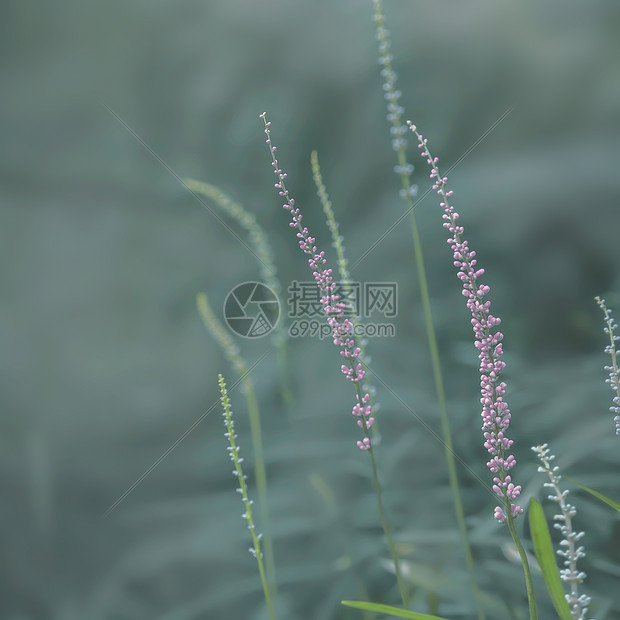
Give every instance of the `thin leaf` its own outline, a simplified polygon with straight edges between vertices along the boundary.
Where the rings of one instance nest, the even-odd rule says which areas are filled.
[[[573,620],[573,616],[566,600],[561,580],[549,531],[543,510],[540,504],[536,499],[532,497],[529,508],[529,519],[530,531],[536,556],[549,594],[560,619],[565,620]]]
[[[580,483],[575,480],[564,475],[562,475],[562,478],[568,481],[577,486],[583,490],[587,492],[616,510],[616,511],[620,512],[620,504],[611,499],[607,497],[601,493],[590,488]]]
[[[394,617],[403,618],[411,620],[447,620],[437,616],[410,611],[387,605],[358,601],[340,601],[343,605],[363,610],[386,614]]]

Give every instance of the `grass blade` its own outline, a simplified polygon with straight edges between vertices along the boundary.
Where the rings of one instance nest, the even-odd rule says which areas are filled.
[[[620,512],[620,504],[609,498],[601,493],[590,488],[586,486],[567,476],[563,475],[563,478],[568,481],[585,491],[589,493],[601,501],[613,508],[618,512]]]
[[[529,521],[531,537],[534,545],[535,554],[539,564],[549,594],[560,619],[565,620],[573,620],[572,614],[565,598],[564,591],[555,558],[555,554],[545,516],[542,507],[536,499],[532,497],[529,508]]]
[[[388,605],[359,601],[341,601],[342,604],[348,607],[390,615],[391,617],[403,618],[411,620],[447,620],[437,616],[410,611]]]

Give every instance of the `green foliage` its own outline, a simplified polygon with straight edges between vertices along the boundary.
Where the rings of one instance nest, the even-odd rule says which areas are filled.
[[[536,557],[538,562],[549,594],[560,619],[565,620],[574,620],[564,594],[564,590],[555,558],[555,553],[544,513],[540,503],[532,497],[529,508],[529,526]]]
[[[349,607],[386,614],[393,617],[403,618],[411,620],[447,620],[437,616],[414,612],[387,605],[371,603],[359,601],[342,601],[342,604]]]
[[[374,370],[401,399],[437,432],[437,406],[426,356],[417,277],[411,275],[411,235],[404,214],[383,114],[370,5],[350,0],[173,1],[120,3],[61,0],[36,5],[9,0],[1,8],[3,147],[0,151],[2,337],[0,480],[3,490],[0,617],[25,620],[266,618],[260,580],[247,550],[223,441],[215,377],[228,364],[219,345],[203,329],[193,297],[205,288],[216,311],[234,285],[255,278],[261,266],[137,139],[97,102],[103,99],[177,176],[212,179],[252,212],[269,236],[283,288],[306,272],[274,196],[256,113],[268,108],[278,123],[299,206],[317,204],[307,158],[317,148],[346,241],[352,276],[357,280],[398,282],[397,338],[370,341]],[[610,432],[609,389],[603,384],[601,314],[591,300],[598,293],[620,309],[618,130],[618,0],[444,3],[384,1],[402,99],[449,168],[506,331],[515,442],[527,492],[537,485],[527,447],[549,438],[576,478],[618,500],[619,440]],[[365,463],[351,443],[350,392],[341,384],[332,350],[309,338],[288,340],[288,362],[294,390],[294,423],[289,425],[279,394],[279,374],[271,341],[237,342],[251,370],[261,413],[273,537],[285,620],[356,620],[361,611],[339,605],[342,599],[397,602]],[[441,448],[393,394],[381,388],[383,449],[378,462],[399,547],[408,560],[443,574],[455,587],[441,592],[441,611],[450,620],[476,618],[455,523]],[[470,329],[446,254],[444,230],[422,165],[411,176],[421,189],[415,210],[422,237],[457,455],[485,480]],[[520,588],[521,568],[498,554],[508,536],[489,519],[487,488],[457,462],[478,579],[490,619],[522,619],[528,610]],[[587,534],[589,586],[598,620],[620,618],[616,512],[584,492],[578,517]],[[249,422],[231,376],[231,391],[250,478],[254,475]],[[326,480],[337,502],[328,508],[309,481],[310,472]],[[305,217],[319,232],[325,218],[318,204]],[[554,618],[552,604],[541,596],[541,618]],[[495,121],[516,102],[517,108],[490,132]],[[357,260],[390,229],[389,233],[361,262]],[[329,232],[316,236],[329,245]]]
[[[620,512],[620,503],[617,502],[609,498],[603,494],[595,490],[590,488],[575,480],[567,476],[563,475],[563,478],[568,481],[580,488],[611,507],[618,512]]]

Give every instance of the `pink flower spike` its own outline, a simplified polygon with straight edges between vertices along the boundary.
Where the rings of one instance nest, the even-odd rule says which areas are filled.
[[[478,350],[481,394],[484,446],[492,456],[487,465],[494,476],[492,489],[502,501],[510,516],[499,506],[495,507],[494,518],[502,523],[522,512],[522,508],[511,503],[521,493],[521,486],[514,485],[508,472],[516,463],[514,456],[505,454],[514,442],[505,436],[511,418],[510,411],[504,399],[506,385],[500,378],[506,364],[501,360],[503,333],[494,330],[502,321],[490,313],[491,302],[481,300],[491,291],[488,285],[478,284],[477,279],[484,274],[484,270],[477,267],[476,253],[470,249],[467,241],[462,238],[464,228],[456,223],[460,217],[449,202],[454,192],[446,190],[447,177],[441,175],[438,166],[438,158],[431,155],[425,138],[418,133],[414,125],[408,122],[409,129],[416,135],[421,153],[431,167],[431,178],[435,179],[434,187],[440,197],[440,206],[443,211],[444,226],[448,229],[450,236],[447,241],[453,253],[453,263],[458,271],[457,275],[463,286],[462,293],[466,300],[466,305],[471,314],[471,323],[474,335],[474,346]]]
[[[277,181],[275,187],[280,190],[279,194],[285,198],[284,209],[288,211],[291,219],[289,226],[297,230],[296,234],[300,248],[309,257],[308,262],[320,294],[320,302],[328,324],[332,331],[333,343],[340,348],[340,355],[347,363],[341,365],[341,371],[347,379],[355,383],[357,402],[351,413],[358,418],[357,423],[364,431],[364,438],[356,444],[362,450],[370,450],[372,445],[367,431],[375,421],[371,416],[370,395],[362,390],[360,383],[366,374],[360,359],[361,349],[355,344],[354,333],[354,325],[350,319],[342,318],[346,305],[335,292],[336,284],[333,279],[332,270],[327,268],[324,251],[318,251],[314,237],[310,236],[309,229],[301,224],[303,217],[285,185],[286,174],[280,169],[275,155],[276,149],[272,142],[269,128],[271,123],[266,119],[266,112],[259,116],[264,121],[266,140],[272,159],[272,164]]]

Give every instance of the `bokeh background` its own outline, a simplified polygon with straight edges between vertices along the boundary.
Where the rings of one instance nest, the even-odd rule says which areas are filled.
[[[228,290],[260,273],[256,260],[174,177],[191,176],[214,184],[251,210],[270,236],[283,286],[310,275],[276,196],[259,114],[267,110],[291,190],[321,246],[333,253],[310,173],[309,151],[317,149],[352,264],[404,213],[385,117],[370,0],[179,0],[39,3],[9,0],[0,5],[1,338],[0,481],[0,618],[11,620],[265,618],[265,610],[225,446],[219,408],[195,424],[217,401],[217,372],[237,378],[196,313],[195,294],[205,290],[219,315]],[[604,383],[602,316],[592,297],[602,294],[620,316],[620,36],[620,7],[615,0],[469,1],[387,0],[385,9],[406,116],[418,125],[450,174],[456,205],[487,274],[496,313],[503,317],[517,467],[514,478],[525,487],[524,498],[546,495],[529,446],[548,441],[566,473],[618,499],[619,445],[608,410],[612,394]],[[262,413],[282,619],[359,618],[338,601],[359,598],[395,604],[398,598],[379,524],[366,455],[356,449],[351,387],[339,373],[340,358],[329,340],[290,339],[287,350],[295,400],[289,412],[282,406],[275,352],[269,338],[236,341],[250,365],[263,356],[252,372]],[[454,520],[442,447],[400,401],[437,432],[439,425],[407,218],[351,270],[354,280],[398,282],[397,337],[371,340],[372,366],[390,388],[378,390],[383,440],[377,451],[387,510],[415,587],[414,608],[426,611],[429,591],[437,592],[440,614],[453,619],[474,617]],[[421,194],[416,209],[425,254],[457,453],[483,480],[489,481],[480,434],[476,354],[436,203],[424,164],[413,173]],[[512,553],[507,532],[492,520],[493,498],[463,467],[459,472],[481,589],[487,594],[488,618],[526,618],[522,572]],[[593,595],[592,615],[600,620],[620,618],[620,526],[612,510],[575,491],[576,527],[586,530],[585,591]],[[243,392],[230,390],[249,474],[253,463]],[[543,619],[554,617],[536,574]]]

